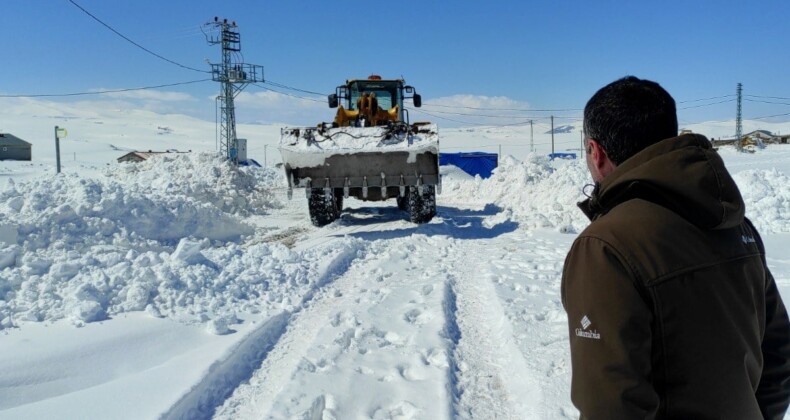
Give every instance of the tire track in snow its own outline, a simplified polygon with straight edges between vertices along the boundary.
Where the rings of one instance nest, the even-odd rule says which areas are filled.
[[[270,318],[253,331],[228,353],[225,358],[212,364],[203,380],[191,389],[173,406],[160,417],[164,419],[206,419],[211,418],[217,406],[223,402],[239,384],[248,379],[251,374],[265,358],[283,334],[291,316],[290,312],[283,312]]]
[[[480,223],[485,217],[498,215],[483,211],[446,215],[443,221],[393,232],[372,232],[371,226],[365,226],[359,236],[374,239],[369,254],[371,258],[358,261],[329,287],[316,292],[310,303],[288,320],[289,325],[246,384],[240,385],[217,412],[216,418],[338,417],[404,418],[542,418],[541,395],[535,370],[528,367],[515,341],[514,332],[491,277],[489,251],[481,255],[480,249],[502,251],[500,237],[515,230],[511,221],[499,217],[492,223]],[[384,279],[374,280],[375,274],[384,270]],[[387,289],[375,303],[374,293]],[[361,391],[348,382],[363,383]],[[358,227],[339,226],[339,231]]]
[[[560,285],[563,258],[571,244],[573,236],[557,233],[543,233],[536,235],[529,233],[499,238],[499,244],[492,253],[492,262],[479,273],[493,289],[514,333],[513,337],[515,346],[523,356],[528,374],[540,380],[542,396],[536,395],[529,409],[543,413],[541,418],[578,418],[578,412],[569,400],[570,378],[570,356],[568,350],[567,318],[561,304]]]
[[[315,283],[315,287],[308,291],[294,310],[282,312],[267,319],[254,329],[221,359],[212,364],[201,381],[183,395],[161,418],[166,419],[185,419],[194,420],[211,418],[215,412],[240,385],[250,379],[255,371],[266,361],[274,348],[279,345],[294,317],[308,307],[316,296],[325,293],[326,287],[343,274],[351,265],[354,260],[363,256],[364,252],[359,243],[341,252],[329,263]]]
[[[444,250],[437,250],[424,235],[410,237],[374,242],[369,253],[371,258],[357,261],[353,267],[312,302],[309,307],[293,318],[286,333],[248,383],[240,387],[217,414],[216,418],[361,418],[445,418],[450,416],[452,404],[448,387],[447,344],[446,333],[443,307],[446,267],[426,266],[446,254]],[[305,389],[299,384],[310,384]]]
[[[306,350],[337,306],[341,306],[351,298],[351,294],[342,292],[351,288],[351,279],[346,276],[335,280],[330,289],[317,291],[310,304],[305,306],[303,311],[295,314],[290,321],[288,327],[267,358],[263,360],[259,367],[249,379],[249,382],[237,387],[232,395],[217,412],[215,418],[225,419],[248,418],[262,418],[267,417],[274,399],[288,382],[302,360]],[[326,405],[326,398],[313,404],[312,411],[321,413]]]
[[[447,384],[451,396],[450,405],[451,418],[457,417],[457,409],[461,396],[461,391],[459,388],[459,369],[457,365],[456,354],[458,344],[461,338],[461,333],[457,324],[456,316],[457,310],[456,295],[454,289],[455,280],[453,276],[449,276],[445,284],[445,290],[443,304],[445,319],[445,328],[444,333],[448,342],[448,361]]]
[[[493,285],[484,274],[491,263],[488,252],[482,255],[474,250],[494,247],[498,242],[496,238],[482,243],[478,240],[464,241],[462,247],[455,247],[452,266],[460,268],[448,281],[446,300],[448,331],[458,330],[453,336],[457,338],[451,346],[451,358],[450,365],[455,367],[451,377],[451,385],[455,391],[454,412],[458,418],[468,419],[489,418],[514,419],[541,419],[545,418],[536,407],[529,407],[524,402],[540,400],[540,386],[537,378],[530,376],[524,358],[515,343],[513,329],[501,305]]]

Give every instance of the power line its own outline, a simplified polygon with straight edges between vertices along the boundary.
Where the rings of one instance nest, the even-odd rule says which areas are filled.
[[[423,106],[429,108],[433,107],[455,109],[464,109],[480,111],[499,111],[522,112],[570,112],[583,111],[583,108],[538,109],[508,108],[486,107],[476,107],[456,105],[434,104],[427,103]],[[323,96],[327,94],[294,87],[268,80],[263,83],[283,89],[291,90],[304,93]],[[508,116],[486,115],[476,115],[464,113],[455,113],[435,110],[431,112],[450,115],[469,116],[487,118],[513,118]],[[676,102],[679,104],[706,101],[725,98],[732,98],[737,96],[733,94],[725,95],[681,101]],[[707,104],[703,104],[679,108],[681,110],[711,106],[735,101],[735,99],[728,99],[726,100]],[[461,121],[449,118],[445,118],[431,114],[423,110],[418,111],[437,118],[465,124],[486,125]],[[272,89],[267,90],[301,99],[310,100],[312,99],[293,95],[289,95]],[[554,117],[557,118],[565,118],[573,120],[581,120],[581,118],[575,117]],[[525,117],[518,118],[540,119],[549,117]],[[777,99],[790,99],[790,98],[774,98]]]
[[[203,82],[210,81],[213,79],[202,79],[199,80],[151,86],[132,88],[125,88],[119,89],[88,92],[65,93],[59,94],[0,94],[0,98],[28,98],[51,97],[68,97],[75,96],[98,95],[123,92],[154,89],[198,83]]]
[[[548,109],[534,109],[512,108],[480,107],[475,107],[455,105],[433,104],[425,104],[425,106],[432,107],[438,107],[460,109],[482,110],[495,111],[531,112],[568,112],[583,111],[583,108]],[[676,103],[687,103],[704,101],[725,98],[731,98],[735,96],[734,94],[720,96],[681,101]],[[682,109],[705,106],[734,101],[732,98],[731,100],[683,108]]]
[[[302,89],[288,86],[283,84],[278,83],[270,80],[267,80],[263,83],[267,84],[284,89],[286,89],[300,92],[310,94],[322,96],[326,96],[328,94],[320,93],[316,92]]]
[[[468,125],[487,126],[491,124],[473,123],[475,122],[463,121],[439,116],[426,111],[417,109],[413,109],[414,111],[442,120]]]
[[[790,100],[790,98],[786,97],[782,97],[766,96],[748,95],[744,95],[742,96],[747,97],[757,98],[770,99],[789,100]]]
[[[478,107],[458,106],[438,104],[425,104],[425,106],[434,107],[438,107],[460,109],[480,110],[499,111],[527,112],[565,112],[582,111],[582,108],[554,109],[533,109],[505,108],[483,107]]]
[[[790,113],[784,113],[782,114],[778,114],[766,116],[749,118],[749,120],[755,120],[766,119],[776,117],[785,116],[790,115]]]
[[[734,97],[737,95],[733,94],[729,94],[731,95],[726,95],[714,97],[697,99],[691,100],[679,101],[676,103],[684,103],[697,102],[717,99]]]
[[[183,65],[160,55],[146,48],[132,40],[95,16],[78,4],[73,0],[67,0],[76,7],[111,31],[125,40],[146,52],[158,58],[175,65],[190,70],[205,73],[209,73],[211,72]]]
[[[697,105],[680,108],[678,109],[680,110],[684,110],[688,109],[697,108],[715,105],[725,103],[733,102],[736,100],[734,99],[729,99],[727,100],[722,101],[706,104]]]
[[[282,95],[298,99],[322,103],[327,102],[324,100],[319,100],[317,99],[304,97],[283,92],[270,88],[259,83],[254,83],[253,85],[262,89]]]
[[[527,121],[509,124],[503,124],[495,125],[482,123],[478,123],[469,121],[463,121],[450,118],[442,117],[426,111],[420,109],[412,108],[411,110],[439,119],[458,123],[468,125],[482,126],[501,127],[517,126],[528,125],[532,119],[528,119]],[[509,118],[507,117],[501,117],[504,118]]]
[[[432,110],[431,113],[436,113],[448,115],[454,115],[471,117],[484,118],[500,118],[515,119],[524,120],[522,119],[530,120],[534,120],[545,119],[550,118],[545,116],[524,116],[502,115],[476,114],[457,112],[442,111]],[[569,117],[555,117],[558,118],[571,118]]]
[[[790,103],[782,102],[767,101],[744,98],[745,101],[753,102],[758,103],[772,104],[785,105],[790,105]]]

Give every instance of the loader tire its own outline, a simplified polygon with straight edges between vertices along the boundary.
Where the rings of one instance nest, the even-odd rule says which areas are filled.
[[[400,210],[404,211],[408,211],[409,209],[409,195],[407,190],[406,193],[402,198],[399,194],[396,198],[397,205]]]
[[[324,188],[312,188],[308,202],[310,218],[313,225],[321,227],[333,222],[339,217],[342,209],[342,196],[338,196],[336,192],[332,191],[327,195]]]
[[[338,218],[341,213],[342,213],[343,207],[343,203],[344,197],[342,188],[338,188],[334,189],[334,194],[336,201],[336,206],[338,214]]]
[[[431,185],[422,186],[422,194],[419,194],[419,189],[415,186],[409,187],[408,196],[408,209],[410,221],[414,223],[427,223],[436,215],[436,208],[435,187]]]

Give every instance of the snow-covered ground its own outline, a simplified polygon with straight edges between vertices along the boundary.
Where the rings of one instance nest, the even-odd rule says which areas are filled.
[[[440,130],[441,144],[450,151],[504,150],[498,170],[487,181],[471,177],[453,167],[443,167],[444,182],[436,219],[425,225],[411,225],[393,203],[376,204],[348,199],[341,219],[322,229],[310,225],[303,193],[288,201],[282,171],[274,167],[279,127],[241,126],[252,157],[270,167],[233,169],[213,154],[213,125],[180,117],[142,113],[124,117],[78,113],[65,116],[17,115],[3,123],[6,130],[34,143],[34,162],[0,162],[0,419],[69,418],[251,418],[376,419],[497,418],[542,419],[573,418],[578,415],[569,400],[570,368],[566,322],[558,288],[566,249],[588,222],[575,205],[589,179],[582,160],[547,160],[546,134],[535,139],[537,153],[529,153],[529,127]],[[747,201],[747,212],[765,237],[769,263],[783,295],[790,300],[790,145],[776,145],[750,154],[720,149]],[[194,153],[160,156],[140,164],[116,164],[115,159],[131,149],[190,150]],[[62,140],[63,174],[54,175],[54,154],[51,137],[51,122],[69,128],[69,137]],[[558,141],[578,143],[579,134],[557,134]]]

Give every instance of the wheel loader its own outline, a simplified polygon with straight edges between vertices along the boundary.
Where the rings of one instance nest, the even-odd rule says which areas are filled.
[[[403,106],[405,99],[411,99],[415,107],[421,107],[421,96],[401,79],[385,79],[375,75],[363,79],[353,79],[336,88],[336,92],[328,96],[329,107],[338,109],[332,123],[324,122],[314,127],[282,127],[279,147],[288,184],[289,199],[295,188],[305,188],[311,221],[316,226],[324,226],[336,220],[342,213],[344,198],[352,197],[365,201],[380,201],[394,199],[400,209],[408,213],[409,221],[416,223],[426,223],[436,215],[436,193],[440,191],[438,130],[435,124],[423,122],[410,123],[408,112]]]

